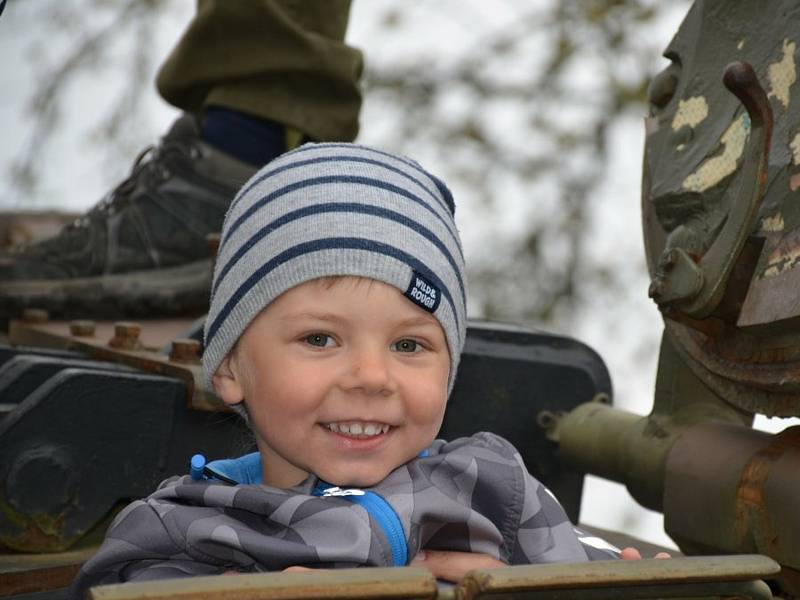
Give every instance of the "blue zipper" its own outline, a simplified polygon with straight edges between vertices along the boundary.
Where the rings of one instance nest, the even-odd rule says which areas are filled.
[[[384,498],[374,491],[358,490],[359,494],[338,493],[332,494],[362,506],[378,524],[383,531],[391,550],[394,566],[406,566],[408,562],[408,550],[405,535],[401,521],[395,510]],[[330,486],[320,483],[314,490],[313,495],[323,497]]]

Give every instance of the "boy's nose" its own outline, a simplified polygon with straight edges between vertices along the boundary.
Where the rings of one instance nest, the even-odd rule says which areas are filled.
[[[389,362],[390,358],[380,351],[373,349],[365,349],[354,353],[347,380],[347,388],[354,390],[359,390],[369,395],[388,394],[394,390],[394,380]]]

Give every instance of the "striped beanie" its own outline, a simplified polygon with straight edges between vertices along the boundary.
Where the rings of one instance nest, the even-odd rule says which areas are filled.
[[[445,333],[451,363],[447,390],[451,391],[464,342],[466,327],[466,296],[463,252],[454,220],[454,200],[444,183],[410,159],[361,145],[337,143],[307,144],[275,159],[253,176],[232,202],[224,221],[212,285],[210,308],[205,325],[204,376],[209,389],[213,374],[252,320],[281,293],[312,279],[333,276],[358,276],[382,281],[399,289],[402,294],[438,319]]]

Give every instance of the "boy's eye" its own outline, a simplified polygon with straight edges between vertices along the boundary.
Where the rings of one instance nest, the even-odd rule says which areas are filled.
[[[331,336],[323,333],[315,333],[307,335],[303,340],[310,345],[320,347],[327,347],[333,345],[333,340]]]
[[[393,344],[395,351],[402,352],[407,352],[412,353],[416,352],[421,349],[420,344],[416,341],[412,339],[403,339],[398,341]]]

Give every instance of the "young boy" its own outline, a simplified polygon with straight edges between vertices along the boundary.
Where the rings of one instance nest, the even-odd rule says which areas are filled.
[[[363,146],[344,144],[306,145],[273,161],[248,182],[230,206],[223,228],[205,333],[204,372],[220,397],[247,419],[256,437],[258,454],[210,464],[202,476],[169,479],[150,498],[132,503],[115,520],[100,551],[85,566],[74,587],[76,595],[95,584],[242,571],[274,571],[297,565],[315,567],[406,565],[423,549],[483,553],[509,564],[616,558],[616,553],[574,528],[554,496],[528,473],[518,453],[508,442],[487,432],[449,442],[435,440],[455,378],[466,330],[464,261],[454,218],[454,203],[448,187],[413,161]]]

